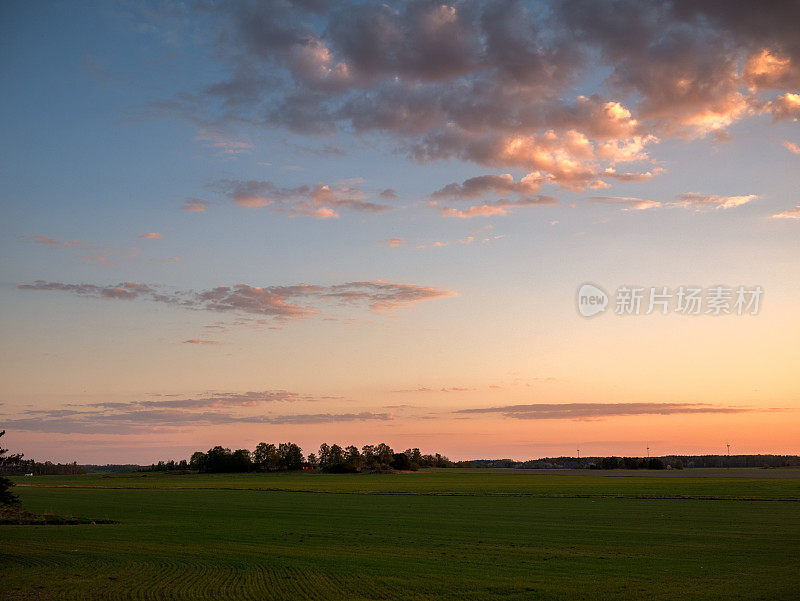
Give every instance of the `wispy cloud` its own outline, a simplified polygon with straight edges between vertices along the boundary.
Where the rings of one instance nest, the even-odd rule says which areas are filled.
[[[33,240],[39,243],[53,246],[64,247],[69,247],[81,245],[86,246],[88,245],[77,240],[67,241],[62,242],[52,238],[40,235],[32,234],[31,237]]]
[[[200,291],[171,291],[161,286],[127,281],[115,285],[73,284],[38,280],[32,284],[22,284],[17,287],[23,290],[69,292],[80,296],[119,300],[129,300],[138,299],[167,304],[184,309],[259,315],[282,320],[293,320],[307,318],[320,312],[315,304],[333,301],[340,305],[360,307],[379,312],[389,312],[411,306],[417,302],[455,295],[454,291],[433,287],[383,281],[362,281],[326,286],[305,284],[263,287],[238,284],[231,286],[222,286]]]
[[[215,150],[221,155],[229,157],[235,157],[241,154],[250,153],[254,147],[252,143],[242,140],[232,138],[223,132],[217,131],[207,131],[202,132],[197,136],[197,140],[201,141],[205,147]]]
[[[159,239],[163,238],[162,234],[161,233],[153,232],[149,232],[151,233],[146,233],[139,236],[139,239]]]
[[[108,254],[94,256],[88,255],[82,257],[89,261],[98,263],[106,267],[114,267],[118,264],[112,260]]]
[[[554,404],[536,404],[512,405],[495,407],[462,409],[454,412],[460,414],[499,414],[505,417],[524,420],[567,419],[579,420],[588,419],[599,419],[616,416],[652,415],[727,413],[739,413],[753,411],[755,409],[744,407],[730,407],[718,406],[702,403],[576,403]]]
[[[800,219],[800,205],[797,205],[795,208],[786,210],[779,213],[773,215],[772,218],[783,219]]]
[[[379,213],[391,210],[391,206],[369,201],[369,194],[361,190],[362,179],[345,180],[332,184],[317,183],[313,185],[304,185],[292,188],[279,187],[271,181],[251,180],[238,180],[224,179],[215,183],[213,187],[241,207],[251,209],[268,207],[272,210],[294,216],[302,215],[323,219],[337,218],[342,208],[365,213]]]
[[[800,146],[792,142],[788,141],[785,141],[782,143],[784,147],[792,153],[795,154],[800,154]]]
[[[3,416],[3,425],[18,430],[60,433],[86,433],[131,434],[169,431],[179,428],[237,424],[291,425],[334,423],[360,421],[387,421],[395,417],[390,413],[376,413],[367,411],[355,413],[267,413],[257,411],[260,407],[277,403],[316,402],[330,397],[317,397],[279,390],[241,393],[217,393],[197,398],[166,399],[123,402],[103,402],[69,406],[69,408],[24,411],[16,416]]]
[[[694,193],[685,193],[678,196],[678,199],[670,204],[677,206],[699,210],[708,208],[721,209],[728,209],[738,207],[757,199],[759,197],[753,194],[734,196],[727,196],[705,195]]]
[[[655,208],[662,206],[661,202],[633,197],[621,197],[599,196],[594,196],[589,199],[593,202],[613,204],[621,206],[625,210],[645,210]]]
[[[503,199],[495,201],[487,201],[480,205],[474,205],[464,209],[460,209],[448,207],[441,207],[440,214],[445,217],[453,217],[463,219],[467,219],[475,217],[486,217],[495,215],[504,216],[516,208],[534,206],[552,206],[558,204],[558,200],[552,196],[542,195],[538,195],[530,197],[524,197],[514,200]]]
[[[205,212],[208,206],[213,203],[208,201],[196,198],[187,198],[181,206],[180,208],[185,211],[192,212]]]

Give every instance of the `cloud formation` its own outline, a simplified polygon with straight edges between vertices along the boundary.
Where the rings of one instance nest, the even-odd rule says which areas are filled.
[[[68,241],[62,242],[52,238],[44,236],[32,234],[31,237],[33,240],[39,243],[54,246],[64,247],[68,247],[85,244],[77,240]]]
[[[725,196],[705,195],[694,193],[685,193],[678,196],[678,199],[670,204],[687,208],[692,208],[699,210],[707,208],[722,209],[729,209],[744,205],[758,198],[758,196],[753,194],[736,196]]]
[[[619,170],[620,163],[648,161],[651,147],[664,137],[725,137],[727,128],[738,121],[766,116],[778,121],[800,117],[800,44],[792,25],[800,20],[800,6],[782,2],[766,9],[755,3],[728,4],[711,0],[568,0],[551,4],[504,0],[438,2],[389,0],[380,3],[335,2],[238,3],[232,7],[204,3],[200,8],[218,30],[211,46],[228,68],[226,77],[152,106],[152,112],[180,111],[195,123],[237,122],[254,126],[283,127],[302,134],[344,132],[388,139],[395,149],[421,161],[456,158],[494,169],[526,168],[532,180],[574,190],[606,188],[612,180],[625,182],[654,176],[657,170]],[[334,205],[315,206],[308,190],[286,190],[261,182],[257,189],[232,191],[245,206],[284,206],[282,192],[306,202],[297,213],[331,218]],[[498,194],[507,184],[497,179],[487,184]],[[603,94],[587,94],[587,81]],[[490,206],[472,212],[491,212]]]
[[[445,217],[454,217],[462,219],[466,219],[476,217],[484,217],[496,215],[504,216],[508,214],[513,210],[520,207],[541,206],[553,206],[558,204],[558,200],[552,196],[544,195],[538,195],[534,196],[525,196],[514,200],[506,199],[502,199],[494,201],[486,201],[479,205],[470,206],[464,209],[460,209],[449,207],[441,207],[440,214]]]
[[[462,409],[454,412],[458,414],[499,414],[508,418],[527,420],[558,419],[570,419],[574,420],[597,419],[614,416],[653,415],[720,413],[739,413],[753,410],[741,407],[723,407],[700,403],[578,403],[550,404],[536,404],[514,405],[485,408]]]
[[[19,416],[12,418],[4,417],[3,422],[9,429],[58,433],[85,433],[132,434],[174,430],[178,428],[234,424],[292,425],[348,422],[359,421],[384,421],[393,419],[392,413],[375,413],[366,411],[357,413],[264,413],[253,410],[265,405],[295,401],[314,402],[323,399],[287,391],[280,390],[242,393],[216,393],[205,397],[193,398],[120,402],[103,402],[80,405],[69,405],[70,409],[26,410]]]
[[[312,186],[305,185],[293,188],[282,188],[270,181],[224,179],[214,183],[213,188],[227,197],[240,207],[251,209],[267,207],[274,211],[294,216],[303,215],[321,219],[339,218],[339,210],[343,208],[366,213],[379,213],[390,210],[392,206],[368,201],[369,195],[360,189],[361,179],[345,180],[332,184],[317,183]],[[378,195],[382,198],[392,198],[385,190]]]
[[[795,208],[786,210],[782,212],[773,215],[772,218],[785,219],[800,219],[800,205],[797,205]]]
[[[620,197],[594,196],[590,198],[591,202],[614,204],[622,207],[623,210],[645,210],[662,206],[661,202],[655,201],[632,197]]]
[[[454,291],[433,287],[383,281],[361,281],[325,286],[304,284],[262,287],[239,284],[231,286],[220,286],[206,290],[170,291],[160,286],[128,281],[114,285],[74,284],[38,280],[32,284],[21,284],[17,287],[22,290],[68,292],[79,296],[117,300],[131,300],[138,299],[171,305],[185,309],[218,312],[227,312],[273,318],[279,321],[302,319],[320,313],[317,304],[334,302],[341,306],[353,306],[379,312],[389,312],[408,307],[417,302],[455,295]]]
[[[187,198],[184,202],[180,208],[183,210],[190,212],[205,212],[207,207],[212,203],[201,199],[193,198]]]

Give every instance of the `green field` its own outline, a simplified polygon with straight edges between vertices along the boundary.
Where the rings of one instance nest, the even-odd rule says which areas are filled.
[[[15,479],[24,508],[120,522],[94,525],[0,526],[0,597],[11,599],[578,599],[800,599],[800,479],[791,474],[734,470],[729,474],[689,473],[659,477],[558,474],[532,471],[445,470],[393,475],[331,475],[311,474],[50,476]]]

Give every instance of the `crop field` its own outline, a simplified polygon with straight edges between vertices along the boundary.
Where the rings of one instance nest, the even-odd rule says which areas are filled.
[[[733,470],[731,474],[693,472],[657,477],[560,474],[530,471],[446,470],[390,475],[254,474],[238,475],[194,475],[140,474],[18,478],[16,491],[26,509],[118,522],[107,524],[0,526],[0,595],[7,599],[355,599],[592,599],[799,599],[800,473]]]

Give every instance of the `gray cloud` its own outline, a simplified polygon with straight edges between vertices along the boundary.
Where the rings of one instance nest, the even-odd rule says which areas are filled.
[[[318,183],[311,186],[305,185],[293,188],[282,188],[270,181],[224,179],[215,183],[212,187],[243,208],[257,208],[268,207],[274,211],[285,213],[293,216],[304,215],[324,219],[339,217],[338,210],[344,208],[360,212],[379,213],[390,210],[392,206],[367,201],[368,195],[360,189],[361,180],[347,180],[330,185]],[[379,196],[386,198],[380,191]]]
[[[204,397],[160,400],[141,400],[126,402],[103,402],[73,405],[71,409],[25,410],[18,417],[10,419],[4,416],[3,423],[8,429],[59,433],[105,433],[128,434],[151,432],[155,430],[170,430],[183,427],[232,424],[255,424],[294,425],[376,420],[381,421],[394,419],[391,414],[367,412],[351,413],[306,413],[278,414],[251,413],[259,406],[276,403],[314,402],[332,397],[315,397],[282,390],[242,393],[214,393]]]
[[[614,416],[649,415],[739,413],[753,411],[753,409],[744,407],[724,407],[701,403],[576,403],[554,404],[535,404],[515,405],[485,408],[462,409],[454,412],[460,414],[500,414],[508,418],[528,420],[555,419],[598,419]]]
[[[455,295],[453,291],[440,288],[382,281],[360,281],[328,286],[300,284],[296,285],[262,287],[239,284],[198,291],[168,291],[160,287],[134,282],[123,282],[117,285],[73,284],[38,280],[32,284],[22,284],[17,287],[23,290],[69,292],[80,296],[118,300],[128,300],[141,299],[153,302],[164,303],[185,309],[258,315],[286,321],[306,318],[318,313],[315,303],[336,300],[343,304],[364,307],[374,311],[390,311],[407,307],[419,301]]]

